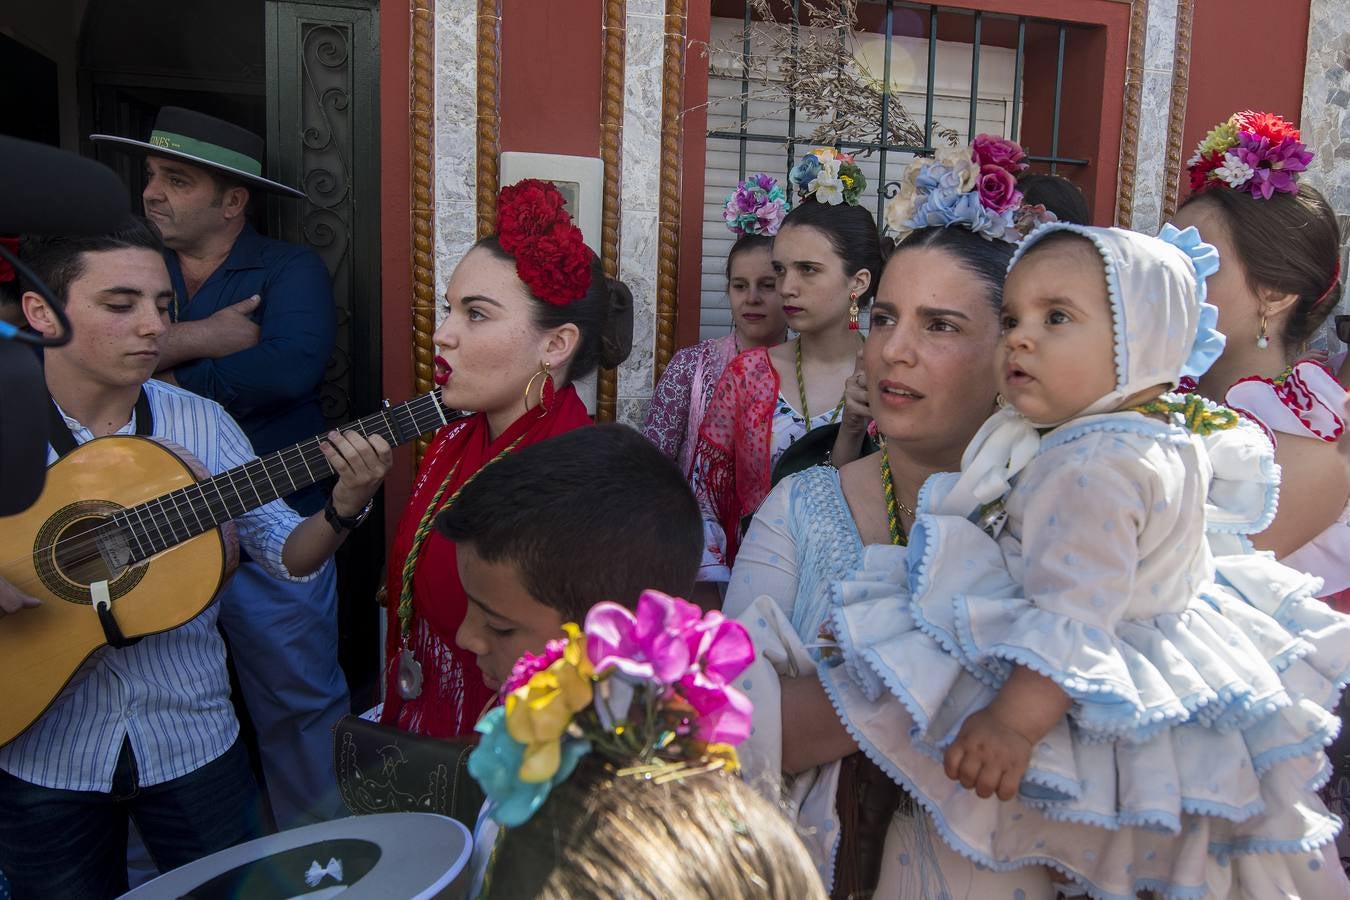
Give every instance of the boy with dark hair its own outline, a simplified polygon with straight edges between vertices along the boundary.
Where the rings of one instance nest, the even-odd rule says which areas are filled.
[[[455,642],[475,654],[487,687],[497,690],[507,680],[516,661],[526,653],[542,654],[548,641],[562,637],[564,622],[581,622],[588,608],[605,599],[632,609],[647,588],[686,598],[692,590],[703,550],[702,518],[696,501],[678,466],[636,431],[623,425],[611,424],[577,429],[509,454],[483,469],[436,518],[436,529],[455,544],[459,576],[469,602]],[[473,862],[474,894],[481,882],[497,832],[495,822],[480,814],[475,830]]]
[[[262,803],[230,700],[224,646],[218,631],[219,602],[189,621],[122,647],[100,646],[32,725],[0,749],[0,864],[18,897],[115,897],[126,891],[128,818],[132,819],[157,865],[165,871],[262,834]],[[140,434],[184,447],[211,475],[227,471],[256,458],[240,426],[216,403],[154,378],[174,296],[158,236],[143,220],[132,219],[107,235],[24,240],[22,261],[47,283],[71,323],[70,342],[44,350],[43,376],[53,404],[48,464],[87,441],[114,434]],[[322,569],[347,535],[347,522],[367,504],[391,464],[391,450],[381,438],[331,432],[321,448],[340,476],[328,499],[333,519],[318,511],[305,519],[277,500],[236,517],[239,545],[276,578],[302,584]],[[29,326],[48,338],[62,331],[50,302],[27,284],[20,300]],[[0,577],[0,612],[18,617],[43,617],[40,600]]]
[[[438,531],[456,544],[459,573],[470,603],[455,640],[476,655],[487,685],[495,690],[507,679],[516,660],[526,652],[541,653],[547,641],[561,636],[563,622],[578,621],[594,603],[607,599],[632,608],[643,590],[654,589],[684,597],[692,590],[702,550],[702,523],[696,501],[676,465],[633,429],[615,424],[578,429],[510,454],[486,468],[436,520]]]

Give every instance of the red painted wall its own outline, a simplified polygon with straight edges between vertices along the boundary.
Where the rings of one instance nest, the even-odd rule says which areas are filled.
[[[707,63],[702,53],[710,38],[711,9],[708,0],[695,0],[687,6],[684,98],[683,107],[686,111],[683,123],[681,190],[676,337],[677,346],[682,347],[697,343],[699,332],[699,289],[702,265],[703,200],[705,177],[708,84]]]
[[[1283,0],[1274,6],[1267,0],[1195,0],[1191,61],[1183,143],[1179,198],[1189,195],[1189,182],[1183,163],[1208,130],[1234,112],[1249,108],[1276,113],[1294,122],[1300,119],[1309,21],[1309,0]]]
[[[501,38],[500,150],[597,157],[600,153],[601,77],[603,58],[603,0],[503,0]]]
[[[383,381],[388,398],[398,403],[413,396],[411,249],[410,106],[409,74],[411,19],[408,3],[382,3],[379,14],[380,42],[379,76],[380,82],[381,238],[382,355]],[[414,472],[412,450],[406,446],[395,451],[395,463],[385,481],[386,545],[407,500]]]

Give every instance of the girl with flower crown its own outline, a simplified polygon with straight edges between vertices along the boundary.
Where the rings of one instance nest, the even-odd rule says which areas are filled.
[[[651,405],[642,432],[668,456],[677,461],[686,478],[690,477],[699,428],[712,393],[731,360],[741,351],[780,344],[785,337],[786,321],[777,292],[776,277],[772,264],[771,246],[788,208],[785,192],[772,177],[760,173],[742,182],[727,199],[724,216],[728,228],[737,235],[726,260],[727,291],[733,322],[732,333],[675,352],[655,389]]]
[[[872,215],[857,202],[867,183],[852,158],[826,148],[806,154],[790,174],[802,200],[785,216],[773,243],[772,258],[778,293],[788,325],[799,335],[795,340],[772,348],[755,348],[738,355],[722,374],[701,422],[693,464],[692,484],[704,512],[707,549],[699,580],[724,584],[735,556],[743,518],[753,514],[770,489],[774,465],[790,446],[814,428],[836,423],[843,409],[843,386],[853,372],[859,347],[858,314],[871,300],[881,262],[879,237]]]
[[[1350,611],[1350,484],[1336,459],[1335,442],[1347,427],[1342,408],[1347,393],[1334,372],[1343,364],[1344,352],[1326,364],[1302,357],[1306,344],[1338,304],[1342,293],[1340,232],[1334,212],[1320,192],[1296,179],[1313,157],[1302,145],[1298,131],[1275,115],[1239,112],[1209,133],[1190,162],[1192,193],[1174,219],[1178,227],[1193,226],[1219,250],[1223,266],[1210,284],[1210,297],[1219,310],[1219,328],[1229,339],[1222,356],[1194,387],[1203,395],[1236,409],[1262,423],[1271,435],[1283,473],[1279,511],[1272,525],[1252,540],[1258,548],[1273,551],[1285,564],[1323,578],[1323,595],[1339,609]]]
[[[830,623],[843,664],[821,670],[822,681],[866,752],[917,800],[948,847],[991,870],[1042,864],[1062,873],[1093,896],[1321,897],[1350,897],[1350,884],[1328,850],[1339,825],[1313,793],[1329,773],[1323,749],[1339,729],[1333,710],[1350,675],[1350,620],[1314,599],[1320,582],[1260,554],[1214,555],[1224,536],[1261,532],[1273,517],[1278,475],[1265,434],[1230,410],[1172,392],[1184,374],[1202,375],[1224,347],[1203,281],[1218,269],[1218,253],[1194,231],[1165,227],[1160,238],[1057,222],[1037,229],[1019,247],[1007,276],[997,379],[1009,406],[986,422],[964,454],[960,474],[934,476],[922,489],[907,551],[871,546],[858,573],[839,584]]]
[[[861,357],[859,417],[873,421],[885,448],[838,468],[818,467],[785,477],[773,490],[751,523],[730,580],[723,610],[745,624],[762,653],[742,685],[755,702],[755,731],[741,752],[749,782],[776,798],[781,777],[820,875],[837,897],[875,891],[878,897],[934,898],[1045,897],[1052,892],[1046,873],[1037,866],[1009,873],[981,871],[937,840],[889,776],[862,754],[814,672],[821,655],[819,633],[832,606],[831,585],[856,570],[866,544],[905,544],[920,485],[929,474],[957,469],[965,446],[995,407],[994,356],[1005,271],[1021,232],[1012,225],[1038,213],[1023,210],[1021,193],[1005,191],[1025,167],[1019,146],[1006,140],[980,134],[973,145],[912,164],[904,190],[888,204],[886,226],[900,241],[885,263],[871,313],[871,325]],[[951,216],[956,194],[968,192],[977,200]],[[879,884],[884,859],[906,861]],[[1002,172],[987,171],[982,194],[974,176],[988,165]]]
[[[435,379],[446,407],[473,413],[440,429],[424,456],[391,548],[387,588],[386,690],[381,723],[427,736],[452,737],[470,733],[483,710],[494,698],[497,685],[486,685],[472,653],[454,643],[468,603],[458,577],[454,545],[431,527],[437,512],[454,503],[460,490],[482,470],[504,455],[592,421],[571,383],[600,366],[617,367],[631,349],[631,295],[624,284],[605,278],[597,257],[583,242],[556,188],[547,182],[529,179],[501,190],[495,233],[480,240],[457,265],[446,288],[445,316],[435,333]]]

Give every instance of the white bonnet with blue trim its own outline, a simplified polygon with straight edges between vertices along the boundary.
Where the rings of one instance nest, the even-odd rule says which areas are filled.
[[[1076,415],[1109,411],[1129,396],[1158,385],[1177,386],[1182,376],[1199,377],[1222,353],[1225,337],[1216,330],[1218,310],[1206,302],[1205,279],[1219,269],[1218,249],[1203,242],[1194,226],[1181,231],[1166,224],[1157,238],[1123,229],[1054,222],[1039,227],[1020,243],[1009,265],[1009,272],[1028,250],[1050,234],[1067,231],[1088,238],[1103,260],[1114,325],[1116,382],[1115,391]]]
[[[1205,301],[1205,279],[1219,269],[1218,250],[1202,242],[1195,227],[1180,231],[1166,224],[1157,238],[1126,230],[1055,222],[1041,226],[1029,234],[1018,247],[1009,266],[1009,272],[1030,248],[1050,234],[1064,230],[1088,238],[1103,260],[1114,326],[1116,382],[1114,390],[1069,418],[1113,411],[1128,397],[1158,385],[1176,386],[1182,376],[1200,377],[1222,353],[1225,338],[1216,330],[1218,311]],[[1009,492],[1013,477],[1035,457],[1041,443],[1037,428],[1056,427],[1063,422],[1032,423],[1009,406],[990,417],[968,444],[963,456],[960,476],[932,511],[965,516]]]

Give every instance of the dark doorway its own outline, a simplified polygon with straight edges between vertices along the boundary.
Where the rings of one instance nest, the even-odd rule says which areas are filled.
[[[6,110],[4,121],[0,123],[0,132],[8,136],[55,146],[60,145],[60,125],[58,91],[58,70],[56,62],[43,54],[4,34],[0,34],[0,109]]]
[[[381,397],[377,122],[375,75],[378,57],[376,0],[193,0],[89,0],[79,31],[78,85],[81,150],[118,170],[139,210],[143,178],[141,159],[87,141],[91,132],[147,137],[160,106],[181,105],[224,118],[267,137],[267,176],[306,191],[306,201],[282,200],[257,194],[251,215],[258,230],[276,238],[309,245],[322,257],[332,277],[339,331],[321,395],[328,423],[337,426],[375,410]],[[383,572],[384,542],[380,527],[366,527],[353,534],[339,554],[340,656],[358,710],[374,701],[378,676],[379,619],[373,598]],[[378,502],[371,523],[384,520]]]

